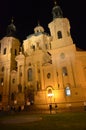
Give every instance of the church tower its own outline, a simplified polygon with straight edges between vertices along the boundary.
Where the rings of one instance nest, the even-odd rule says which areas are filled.
[[[11,72],[13,69],[16,70],[16,63],[15,58],[18,54],[19,53],[19,49],[20,43],[18,39],[17,40],[15,33],[16,35],[16,28],[13,22],[13,18],[11,21],[11,23],[12,24],[8,25],[7,32],[6,36],[1,39],[0,44],[0,50],[1,48],[0,57],[0,71],[1,69],[0,74],[0,86],[2,86],[1,88],[0,95],[2,102],[3,105],[4,103],[4,106],[8,106],[6,105],[9,104],[9,101],[11,97],[10,97],[11,81]]]
[[[63,13],[60,7],[59,5],[58,7],[58,5],[55,1],[54,6],[52,10],[53,20],[53,21],[49,23],[48,27],[49,27],[52,38],[53,37],[52,41],[51,45],[52,43],[52,49],[54,49],[66,46],[73,44],[73,43],[70,32],[70,27],[69,20],[67,18],[63,18]]]

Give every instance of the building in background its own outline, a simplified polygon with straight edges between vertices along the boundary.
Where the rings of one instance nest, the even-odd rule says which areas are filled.
[[[18,39],[15,34],[16,32],[16,28],[12,21],[7,30],[7,35],[0,40],[0,105],[1,109],[2,107],[6,110],[8,106],[16,107],[17,108],[20,106],[27,106],[33,104],[35,107],[43,109],[47,109],[51,103],[52,107],[53,107],[57,104],[59,108],[78,107],[83,107],[86,102],[86,51],[78,50],[75,44],[72,39],[70,31],[70,24],[68,19],[63,17],[63,13],[60,7],[55,3],[55,4],[52,10],[53,19],[52,20],[48,25],[48,26],[50,30],[50,34],[47,34],[42,26],[39,23],[34,29],[34,33],[28,36],[27,37],[23,42],[22,47]]]

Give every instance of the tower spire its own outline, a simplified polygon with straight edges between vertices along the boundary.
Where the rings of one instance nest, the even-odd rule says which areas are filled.
[[[54,5],[57,5],[57,1],[55,0],[54,1]]]
[[[53,19],[58,18],[62,18],[63,17],[63,13],[60,7],[60,5],[59,7],[56,0],[54,0],[54,6],[52,10],[53,18]]]
[[[16,26],[14,24],[14,18],[12,16],[10,25],[8,25],[7,30],[7,36],[15,36],[16,30]]]

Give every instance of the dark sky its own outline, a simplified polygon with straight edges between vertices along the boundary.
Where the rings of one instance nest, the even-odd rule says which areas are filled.
[[[10,23],[12,16],[14,17],[14,23],[17,29],[17,34],[21,41],[25,39],[26,39],[26,37],[34,32],[34,27],[37,26],[39,20],[41,25],[44,27],[46,33],[47,31],[48,33],[48,23],[52,21],[52,13],[51,13],[53,5],[54,5],[54,0],[0,0],[0,35],[1,39],[4,35],[5,37],[7,27]],[[63,16],[68,18],[70,22],[71,28],[71,33],[73,40],[77,47],[81,48],[82,49],[86,50],[86,30],[86,0],[57,0],[58,2],[58,4],[61,8],[63,12]]]

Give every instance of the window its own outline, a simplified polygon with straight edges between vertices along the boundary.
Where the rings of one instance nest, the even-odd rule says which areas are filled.
[[[1,84],[3,87],[3,82],[4,82],[3,78],[1,78]]]
[[[48,80],[51,76],[51,74],[49,72],[47,75]]]
[[[3,54],[5,55],[6,53],[6,48],[4,48],[4,50]]]
[[[15,79],[13,77],[12,81],[13,85],[15,83]]]
[[[41,82],[37,81],[37,91],[41,90],[40,89],[40,83]]]
[[[15,48],[15,57],[17,54],[17,50]]]
[[[71,95],[71,91],[69,86],[68,86],[65,88],[66,96],[70,96]]]
[[[2,95],[0,93],[0,103],[2,100]]]
[[[31,63],[29,63],[29,66],[31,66]]]
[[[32,69],[30,67],[28,70],[28,81],[32,81]]]
[[[15,95],[13,92],[11,95],[11,100],[14,101]]]
[[[45,44],[46,49],[48,49],[48,44]]]
[[[48,97],[50,97],[54,96],[54,95],[51,88],[49,88],[48,91]]]
[[[4,71],[4,65],[1,70],[3,73]]]
[[[58,31],[57,33],[58,39],[61,39],[62,38],[62,34],[61,31]]]
[[[20,92],[21,94],[22,90],[22,85],[20,83],[18,86],[18,92]]]
[[[20,77],[22,77],[22,72],[20,72]]]
[[[35,52],[35,45],[32,45],[32,48]]]
[[[19,74],[21,78],[22,76],[22,65],[20,65],[19,68]]]
[[[63,66],[62,71],[63,76],[67,76],[68,74],[67,73],[67,69],[68,68],[64,67]]]

